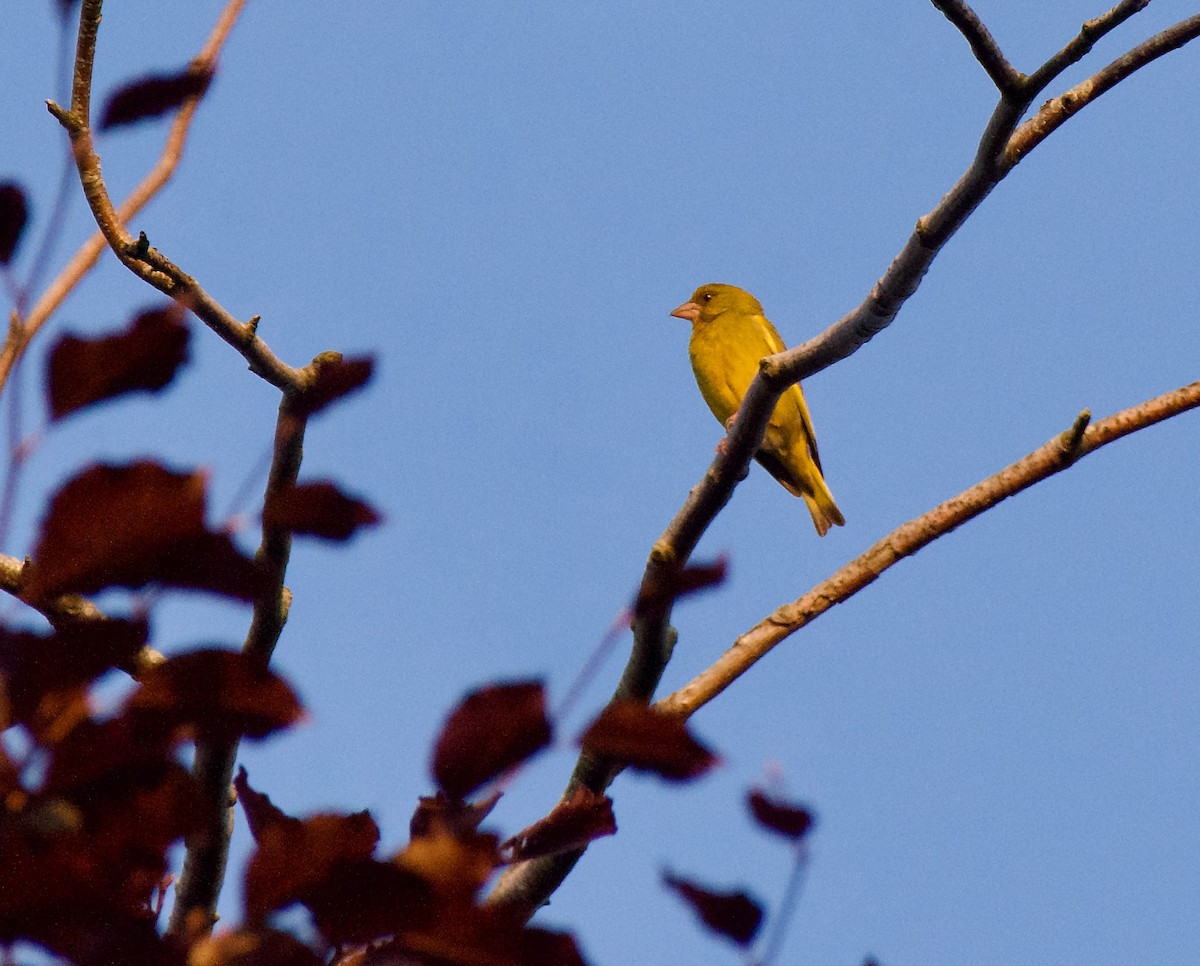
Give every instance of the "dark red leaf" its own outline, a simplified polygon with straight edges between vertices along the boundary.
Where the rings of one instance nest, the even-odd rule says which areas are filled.
[[[196,966],[303,966],[321,966],[326,961],[295,938],[276,930],[242,928],[203,939],[191,949],[188,961]]]
[[[381,521],[379,514],[367,504],[346,495],[332,482],[320,481],[295,485],[269,495],[263,510],[264,525],[272,529],[278,529],[340,541],[346,540],[360,527],[375,525]]]
[[[469,803],[448,796],[439,790],[434,796],[420,796],[418,805],[410,821],[410,837],[416,838],[432,834],[435,828],[448,828],[459,834],[474,832],[495,806],[502,796],[500,792],[494,792],[479,802]]]
[[[332,944],[368,942],[417,925],[423,926],[439,917],[444,905],[432,899],[430,885],[421,877],[394,864],[366,859],[336,862],[306,893],[301,900],[309,910],[319,931]]]
[[[718,893],[664,871],[662,875],[664,883],[688,902],[699,917],[710,929],[730,939],[741,946],[749,946],[761,925],[763,913],[760,905],[743,892]]]
[[[212,80],[213,72],[211,68],[201,69],[191,67],[173,74],[149,75],[124,85],[108,97],[101,115],[99,129],[103,131],[161,115],[178,107],[188,100],[203,94]]]
[[[300,820],[288,815],[272,803],[268,795],[256,791],[249,786],[247,773],[244,767],[240,766],[233,780],[233,784],[237,794],[237,798],[246,816],[249,830],[256,841],[260,838],[265,828],[269,825],[277,823],[291,823],[300,824]]]
[[[425,925],[406,928],[395,940],[382,948],[397,956],[391,963],[417,963],[444,966],[579,966],[586,966],[571,935],[524,926],[497,909],[449,904],[439,910],[440,914]],[[388,961],[369,959],[369,963],[383,963]]]
[[[392,861],[427,881],[442,901],[459,900],[470,903],[500,864],[497,835],[473,830],[467,831],[436,819],[427,833],[412,840]]]
[[[7,181],[0,183],[0,265],[7,265],[11,260],[17,248],[28,217],[28,206],[25,193],[16,182]]]
[[[242,737],[259,739],[299,721],[303,710],[293,691],[281,678],[252,659],[238,652],[216,649],[199,649],[170,659],[144,673],[140,686],[126,701],[126,710],[137,723],[155,733],[179,731],[213,741],[222,741]]]
[[[143,621],[110,620],[85,624],[67,625],[46,635],[0,627],[0,674],[3,678],[11,721],[31,723],[47,695],[85,686],[112,668],[132,668],[135,659],[148,640],[148,625]]]
[[[539,682],[519,682],[488,686],[469,694],[449,716],[435,744],[431,771],[438,786],[452,798],[463,798],[492,778],[529,757],[549,743],[552,735],[551,726],[546,717],[544,687]]]
[[[244,890],[245,914],[250,922],[260,922],[268,914],[307,897],[338,863],[371,859],[378,841],[378,827],[367,812],[351,814],[322,814],[303,820],[268,823],[259,830],[258,846],[246,868]]]
[[[617,830],[611,799],[606,796],[596,794],[585,787],[578,787],[567,801],[559,803],[547,816],[506,841],[503,845],[509,861],[522,861],[539,856],[581,849],[597,838],[615,834]]]
[[[254,599],[258,572],[253,561],[241,555],[227,535],[205,530],[206,475],[175,473],[158,464],[146,461],[123,466],[97,465],[84,470],[57,491],[42,522],[39,539],[22,588],[24,598],[34,603],[66,592],[91,593],[109,586],[140,587],[150,583],[210,591],[246,601]]]
[[[796,841],[802,839],[813,826],[815,819],[812,813],[804,807],[770,796],[761,789],[752,789],[747,796],[747,804],[755,819],[764,827],[786,838]]]
[[[581,736],[580,741],[584,751],[594,756],[640,770],[651,771],[666,779],[680,781],[696,778],[712,768],[719,762],[719,758],[689,734],[684,719],[658,711],[637,701],[613,701]]]
[[[173,742],[170,735],[151,735],[137,728],[127,715],[119,715],[104,722],[89,720],[81,722],[54,745],[44,785],[44,792],[49,795],[74,796],[78,788],[94,788],[107,783],[137,784],[154,780],[175,763]]]
[[[75,411],[122,394],[139,391],[157,392],[170,383],[179,368],[187,361],[189,332],[184,320],[184,312],[178,305],[172,304],[163,308],[141,312],[123,332],[94,339],[66,335],[59,339],[48,356],[46,381],[51,417],[55,421]]]
[[[167,869],[165,851],[172,843],[201,828],[204,815],[202,799],[195,781],[188,770],[175,761],[164,765],[156,774],[144,770],[134,782],[129,773],[73,789],[70,797],[83,816],[89,839],[88,846],[114,888],[124,888],[128,902],[147,905],[157,883],[161,881]]]
[[[726,579],[728,570],[728,560],[723,554],[712,563],[692,565],[679,569],[660,568],[641,586],[635,606],[635,616],[644,620],[662,619],[677,599],[718,585]]]
[[[312,383],[293,403],[293,408],[299,415],[310,415],[324,408],[336,400],[364,386],[373,375],[374,360],[369,357],[345,359],[338,353],[328,353],[315,360],[315,377]]]

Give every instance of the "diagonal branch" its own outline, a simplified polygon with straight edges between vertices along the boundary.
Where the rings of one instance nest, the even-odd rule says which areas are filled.
[[[872,583],[890,567],[1011,496],[1073,466],[1081,458],[1110,443],[1186,411],[1200,407],[1200,382],[1194,382],[1088,425],[1089,415],[1085,410],[1071,428],[1009,466],[886,535],[865,552],[792,603],[786,603],[741,636],[709,668],[674,693],[656,703],[659,709],[687,717],[712,700],[774,647],[836,605],[850,598]]]
[[[231,785],[239,741],[197,741],[192,773],[200,789],[203,812],[202,827],[186,840],[186,852],[167,933],[178,936],[189,936],[210,931],[217,919],[216,907],[224,879],[233,827],[234,796]],[[291,532],[268,527],[264,518],[260,545],[255,558],[260,570],[260,587],[256,596],[252,621],[242,651],[266,667],[287,619],[292,594],[283,584],[291,548]],[[285,395],[278,412],[272,460],[264,501],[296,484],[300,468],[307,417],[294,403],[296,397]]]
[[[1115,60],[1084,81],[1043,105],[1035,116],[1020,126],[1011,137],[1004,155],[1004,166],[1011,169],[1048,136],[1068,119],[1136,71],[1157,59],[1179,48],[1200,36],[1200,13],[1162,31]]]
[[[1147,0],[1124,0],[1105,14],[1085,24],[1080,34],[1023,83],[1001,87],[1001,96],[984,129],[971,164],[936,207],[918,220],[913,233],[859,306],[812,339],[782,354],[766,357],[745,396],[723,447],[651,550],[642,579],[641,590],[669,584],[669,573],[684,566],[707,528],[730,499],[759,446],[779,396],[788,387],[853,354],[894,320],[904,303],[916,291],[938,253],[1016,163],[1010,157],[1022,117],[1048,81],[1085,54],[1090,44],[1144,7]],[[673,641],[669,607],[657,615],[635,621],[631,654],[615,696],[650,701],[670,657]],[[583,852],[573,852],[518,864],[507,871],[487,900],[526,917],[532,916],[564,879]],[[1189,19],[1148,41],[1114,64],[1133,58],[1136,63],[1111,74],[1109,88],[1161,54],[1178,47],[1194,37]],[[581,755],[564,793],[567,797],[580,784],[600,793],[619,772],[611,763]],[[982,25],[972,28],[965,3],[935,2],[940,10],[954,10],[976,44],[986,47]],[[1030,142],[1023,154],[1040,142],[1044,136]]]
[[[932,0],[934,6],[963,34],[976,58],[1002,94],[1016,90],[1025,80],[1024,76],[1011,65],[990,33],[970,6],[963,0]]]
[[[298,390],[301,380],[299,371],[282,362],[257,336],[257,320],[242,323],[228,312],[191,277],[150,244],[144,234],[135,239],[126,229],[113,206],[102,176],[99,157],[95,150],[90,125],[90,103],[96,39],[101,15],[102,0],[83,0],[76,53],[71,109],[65,110],[52,102],[47,103],[48,108],[68,132],[85,196],[104,237],[121,262],[135,274],[194,313],[219,336],[243,355],[254,372],[273,385],[284,390]]]
[[[1076,36],[1029,77],[1029,83],[1037,95],[1065,70],[1082,59],[1090,52],[1097,41],[1149,5],[1150,0],[1123,0],[1105,13],[1084,23]]]
[[[0,391],[5,386],[13,368],[40,329],[96,264],[107,245],[105,235],[98,230],[80,248],[44,292],[25,317],[15,320],[0,351]],[[172,120],[159,160],[118,208],[116,213],[120,224],[126,224],[172,179],[182,157],[183,148],[202,95],[197,95],[184,102]],[[199,69],[212,67],[246,1],[230,0],[192,65]]]
[[[111,620],[96,604],[79,594],[65,594],[39,601],[35,605],[21,597],[21,592],[27,562],[0,553],[0,589],[36,609],[55,628],[83,625],[101,625]],[[148,646],[144,646],[136,657],[132,667],[122,668],[136,678],[143,672],[165,660],[161,653]]]

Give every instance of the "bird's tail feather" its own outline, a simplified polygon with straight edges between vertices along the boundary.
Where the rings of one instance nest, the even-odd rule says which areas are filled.
[[[808,508],[819,536],[824,536],[833,525],[842,526],[846,523],[844,517],[834,501],[832,496],[822,479],[822,484],[814,495],[805,491],[801,494]]]

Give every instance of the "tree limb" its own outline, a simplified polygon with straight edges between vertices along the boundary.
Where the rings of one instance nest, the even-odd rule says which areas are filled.
[[[990,33],[970,6],[962,0],[932,0],[934,6],[964,35],[975,56],[1001,93],[1013,91],[1025,81],[1024,76],[1011,65]]]
[[[971,164],[937,206],[918,220],[913,233],[859,306],[812,339],[788,351],[764,358],[717,456],[651,550],[642,579],[642,590],[662,585],[669,572],[684,566],[707,528],[729,500],[758,449],[779,396],[788,387],[850,356],[892,322],[907,299],[916,291],[937,254],[1016,163],[1011,153],[1022,144],[1018,126],[1032,101],[1060,71],[1086,54],[1090,44],[1144,7],[1148,0],[1124,0],[1105,14],[1085,24],[1079,35],[1022,83],[1000,85],[1001,96],[986,125]],[[527,917],[533,915],[565,877],[582,853],[576,852],[519,864],[506,871],[488,899]],[[635,621],[632,650],[617,695],[649,701],[670,657],[670,607],[650,619]],[[1194,38],[1192,18],[1166,30],[1101,71],[1109,88],[1158,56]],[[965,3],[933,1],[968,37],[977,53],[993,61],[989,73],[998,69],[989,35]],[[567,787],[567,795],[580,783],[600,793],[619,771],[610,764],[581,754]],[[1045,137],[1043,133],[1014,155],[1018,160]],[[621,693],[628,681],[638,685],[631,693]]]
[[[80,248],[47,288],[25,317],[15,320],[0,351],[0,391],[5,386],[13,368],[37,333],[73,290],[92,269],[107,246],[105,235],[98,230]],[[154,166],[117,209],[117,219],[124,225],[152,200],[172,178],[182,157],[183,148],[202,95],[197,95],[184,102],[173,118],[161,155]],[[203,47],[192,63],[198,68],[212,68],[246,0],[229,0]]]
[[[1020,126],[1011,137],[1004,153],[1004,165],[1009,170],[1068,119],[1136,71],[1164,55],[1181,47],[1200,35],[1200,13],[1162,31],[1115,60],[1084,81],[1043,105],[1035,116]]]
[[[798,599],[782,606],[739,637],[713,664],[684,686],[655,704],[660,710],[688,717],[719,694],[774,647],[839,603],[846,601],[880,577],[890,567],[1011,496],[1073,466],[1079,460],[1103,446],[1200,405],[1200,382],[1195,382],[1119,412],[1089,426],[1089,414],[1085,410],[1069,429],[1009,466],[896,529]]]
[[[209,932],[217,920],[216,906],[224,880],[233,828],[235,797],[231,784],[239,743],[235,741],[197,741],[192,769],[203,801],[203,821],[200,829],[186,840],[186,852],[167,933],[184,937]],[[269,528],[264,519],[261,540],[255,559],[262,575],[261,585],[255,600],[252,621],[242,651],[266,667],[286,622],[292,595],[283,584],[291,548],[291,532]],[[301,464],[307,416],[295,409],[293,395],[287,394],[281,402],[277,419],[272,461],[264,501],[296,484]],[[315,360],[309,369],[315,370],[319,363]]]
[[[103,0],[82,0],[70,111],[48,101],[47,107],[69,134],[83,190],[94,217],[109,246],[123,264],[139,277],[190,310],[220,337],[242,354],[254,372],[276,387],[285,390],[298,389],[301,379],[299,371],[282,362],[257,335],[257,326],[254,321],[241,323],[227,311],[193,279],[151,245],[144,234],[135,239],[127,230],[113,206],[102,176],[99,157],[95,150],[90,127],[90,101],[96,39]]]

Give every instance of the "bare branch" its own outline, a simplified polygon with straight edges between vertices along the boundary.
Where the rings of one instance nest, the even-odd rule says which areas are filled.
[[[26,562],[0,553],[0,589],[36,609],[53,627],[60,628],[66,626],[86,624],[104,624],[112,619],[90,600],[78,594],[66,594],[38,601],[35,605],[21,597]],[[164,655],[146,645],[137,656],[133,667],[124,669],[135,678],[149,668],[165,661]]]
[[[1084,410],[1072,427],[1013,464],[891,532],[858,557],[792,603],[785,604],[738,638],[716,662],[686,685],[657,703],[659,709],[688,717],[719,694],[774,647],[836,605],[842,603],[873,582],[895,564],[1010,497],[1074,465],[1079,459],[1110,443],[1176,415],[1200,406],[1200,382],[1194,382],[1089,425],[1089,414]]]
[[[971,164],[937,206],[919,220],[905,245],[859,306],[814,338],[790,350],[762,360],[760,372],[746,392],[724,446],[650,552],[641,583],[643,589],[662,584],[663,573],[684,566],[705,531],[731,497],[760,444],[778,398],[786,388],[853,354],[892,322],[907,299],[916,291],[937,254],[1016,163],[1008,158],[1020,120],[1039,91],[1028,78],[1023,83],[1001,88],[1001,97],[984,129]],[[670,657],[674,636],[669,611],[635,623],[631,654],[615,696],[650,700]],[[529,917],[544,903],[579,859],[581,852],[522,862],[507,871],[487,900]],[[580,756],[563,797],[582,784],[596,792],[604,791],[617,772],[610,763]],[[1125,1],[1084,26],[1080,36],[1093,42],[1142,8],[1145,0]],[[966,4],[933,1],[949,17],[984,47],[985,28],[970,26]],[[1180,24],[1155,38],[1157,57],[1193,38]],[[1077,38],[1055,57],[1079,56],[1081,41]],[[1137,67],[1111,80],[1110,87]]]
[[[1181,47],[1200,35],[1200,13],[1175,24],[1124,54],[1087,79],[1061,95],[1046,102],[1032,118],[1020,126],[1010,138],[1003,160],[1006,169],[1010,169],[1018,163],[1035,147],[1069,118],[1138,70],[1160,57]]]
[[[110,247],[125,266],[145,281],[193,312],[220,337],[243,355],[254,372],[280,389],[297,390],[301,378],[299,371],[285,364],[258,338],[255,326],[237,320],[208,294],[195,280],[149,244],[144,233],[135,239],[128,232],[113,206],[102,176],[99,157],[94,148],[90,125],[91,83],[97,33],[103,0],[84,0],[80,16],[71,109],[67,111],[50,101],[47,106],[68,132],[85,196],[96,220]]]
[[[1094,44],[1104,36],[1149,5],[1150,0],[1124,0],[1105,13],[1084,23],[1075,37],[1028,78],[1031,96],[1035,97],[1066,69],[1081,60],[1092,50]]]
[[[167,933],[190,936],[210,931],[216,920],[216,907],[225,875],[233,826],[233,808],[236,801],[231,783],[239,745],[238,741],[198,742],[191,772],[200,787],[204,811],[203,828],[186,840],[186,854]],[[283,583],[290,555],[291,533],[269,528],[264,519],[261,542],[255,557],[263,577],[243,651],[267,666],[286,621],[292,595]],[[307,418],[294,407],[295,398],[288,393],[281,402],[277,419],[272,461],[264,501],[294,485],[299,475]],[[316,371],[319,360],[300,372]]]
[[[14,366],[44,324],[95,265],[107,245],[104,234],[98,230],[79,249],[41,296],[24,319],[17,319],[0,350],[0,391],[4,387]],[[172,120],[161,155],[154,166],[117,209],[117,218],[121,224],[127,223],[153,199],[172,178],[182,157],[183,150],[200,98],[186,100]],[[203,47],[192,63],[199,68],[212,68],[246,0],[229,0]]]
[[[962,0],[932,0],[934,6],[963,34],[976,58],[1002,94],[1016,91],[1025,81],[1024,76],[1012,66],[1000,49],[998,44],[970,6]]]

